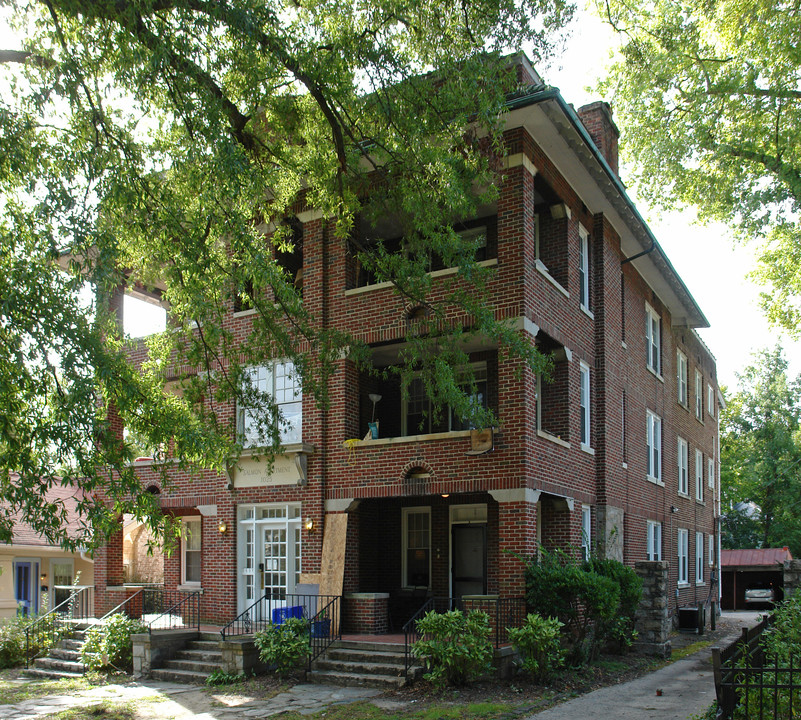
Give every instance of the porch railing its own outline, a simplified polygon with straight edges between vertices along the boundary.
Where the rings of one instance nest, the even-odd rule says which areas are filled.
[[[220,632],[222,639],[233,636],[254,634],[264,630],[274,624],[280,624],[285,619],[291,617],[305,618],[311,620],[324,608],[329,606],[334,600],[338,601],[340,596],[332,595],[288,594],[280,594],[272,595],[268,593],[255,601],[234,619],[222,628]],[[334,624],[332,617],[332,625],[339,633],[339,601],[336,605],[337,612]]]
[[[492,642],[495,649],[509,643],[508,629],[522,626],[526,616],[526,603],[524,598],[429,598],[403,627],[405,650],[405,673],[407,677],[413,664],[412,645],[422,637],[417,628],[417,621],[430,611],[441,613],[451,610],[461,610],[465,612],[482,611],[489,616],[492,629]]]
[[[122,602],[112,609],[107,612],[100,618],[100,622],[104,621],[114,614],[122,613],[133,619],[140,619],[142,616],[142,595],[145,588],[139,588],[136,592],[129,596]]]
[[[153,630],[182,629],[195,628],[200,631],[200,611],[201,593],[197,591],[188,593],[181,591],[172,591],[144,588],[142,592],[142,608],[141,619],[151,634]]]
[[[94,617],[94,586],[59,586],[59,590],[69,590],[69,596],[44,615],[41,615],[25,627],[25,659],[27,668],[32,660],[46,652],[72,627]]]
[[[308,666],[310,671],[313,662],[325,652],[333,643],[341,638],[341,596],[321,596],[328,600],[310,620],[310,648]]]

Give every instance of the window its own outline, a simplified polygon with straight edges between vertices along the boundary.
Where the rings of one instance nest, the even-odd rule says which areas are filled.
[[[661,523],[653,521],[647,521],[647,560],[652,561],[660,561],[662,558],[661,550],[662,544],[662,527]]]
[[[696,532],[696,576],[695,578],[696,584],[704,584],[704,568],[703,561],[704,551],[703,532]]]
[[[279,423],[279,439],[284,444],[300,442],[302,437],[302,392],[301,379],[296,373],[292,361],[274,361],[262,366],[246,369],[245,401],[238,407],[238,429],[243,446],[252,447],[267,444],[269,437],[269,428],[275,420]],[[281,414],[275,419],[275,409]]]
[[[580,414],[581,418],[580,431],[581,445],[587,447],[591,446],[590,437],[590,371],[589,367],[586,363],[580,362]]]
[[[202,534],[200,517],[186,517],[181,519],[183,525],[181,546],[182,554],[181,561],[182,571],[181,579],[183,584],[201,584],[201,540]]]
[[[688,442],[679,436],[678,441],[678,494],[689,496],[688,475]]]
[[[685,354],[677,349],[677,358],[676,362],[677,372],[677,397],[678,403],[685,407],[688,407],[688,391],[687,358]]]
[[[703,482],[704,478],[703,473],[703,455],[700,450],[696,449],[695,456],[695,476],[696,500],[703,503]]]
[[[695,410],[697,419],[703,421],[703,397],[702,393],[703,385],[703,378],[701,372],[696,369],[695,374]]]
[[[622,455],[624,466],[627,465],[628,460],[627,425],[627,393],[623,389],[621,401],[621,439]]]
[[[677,529],[677,549],[678,571],[678,584],[689,584],[688,567],[688,529]]]
[[[430,587],[430,508],[403,508],[404,545],[402,586],[407,587]]]
[[[649,410],[647,413],[647,475],[649,479],[661,483],[661,418]]]
[[[710,456],[707,463],[707,469],[708,487],[713,490],[715,486],[714,467],[714,460]]]
[[[588,233],[583,227],[579,226],[579,279],[580,283],[579,292],[579,301],[582,308],[589,311],[589,248]]]
[[[715,416],[715,396],[714,391],[712,386],[708,384],[707,410],[710,416],[714,418]]]
[[[658,375],[661,375],[661,318],[650,305],[646,304],[646,362],[648,368]]]
[[[709,534],[708,539],[708,563],[710,566],[714,566],[715,549],[714,544],[714,536]]]
[[[591,546],[591,507],[586,505],[582,505],[581,528],[581,540],[582,556],[585,561],[589,560],[590,556]]]
[[[407,397],[403,416],[404,436],[473,429],[472,423],[458,416],[454,409],[446,408],[438,419],[433,418],[431,401],[422,377],[414,377],[409,384]],[[475,407],[487,408],[487,368],[485,362],[472,364],[474,387],[469,400]],[[466,392],[470,392],[470,388],[465,377],[465,382],[461,387]]]

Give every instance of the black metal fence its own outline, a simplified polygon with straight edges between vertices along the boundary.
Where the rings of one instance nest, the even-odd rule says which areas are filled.
[[[341,633],[340,626],[340,596],[332,595],[290,594],[283,593],[274,595],[266,594],[254,602],[239,615],[220,630],[222,638],[233,636],[254,634],[274,625],[279,625],[288,618],[304,618],[311,621],[325,608],[329,608],[330,616],[319,620],[328,620],[329,632]],[[315,631],[322,634],[324,630],[321,625]]]
[[[760,642],[762,633],[773,624],[773,616],[767,616],[756,627],[743,629],[741,638],[724,649],[712,648],[719,720],[782,720],[801,716],[801,660],[795,657],[781,658],[768,655]]]
[[[139,595],[142,600],[141,620],[147,627],[149,632],[156,630],[179,629],[195,628],[200,631],[201,595],[199,591],[191,592],[144,588]]]
[[[38,617],[25,627],[25,648],[26,668],[35,657],[44,654],[77,625],[94,617],[94,586],[59,586],[59,590],[69,590],[60,595],[63,599],[49,612]]]

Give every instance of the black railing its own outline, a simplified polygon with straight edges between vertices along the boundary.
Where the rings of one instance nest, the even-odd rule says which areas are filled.
[[[59,639],[76,625],[94,617],[94,586],[58,586],[59,591],[69,590],[69,596],[47,613],[38,617],[25,628],[25,649],[26,669],[33,659],[46,652],[57,643]]]
[[[136,592],[129,596],[117,606],[107,612],[100,618],[100,622],[104,621],[114,614],[122,613],[133,619],[141,619],[142,615],[143,599],[143,594],[144,588],[139,588]]]
[[[718,718],[722,720],[745,718],[756,720],[796,717],[801,709],[801,662],[792,656],[786,659],[768,656],[761,643],[761,634],[773,624],[773,616],[767,616],[753,628],[743,628],[741,638],[725,648],[712,648],[714,676],[718,705]]]
[[[308,666],[310,671],[313,662],[329,648],[333,643],[341,638],[341,596],[322,596],[326,598],[330,598],[326,604],[322,606],[318,612],[310,618],[310,648]]]
[[[141,596],[142,600],[142,608],[141,619],[151,633],[155,630],[183,629],[194,628],[200,631],[200,603],[201,595],[199,591],[190,592],[143,588]]]
[[[292,617],[312,619],[323,609],[336,600],[336,623],[332,623],[332,628],[339,632],[339,596],[329,595],[287,594],[283,593],[274,595],[266,594],[254,602],[238,616],[219,631],[223,639],[233,636],[250,635],[262,631],[275,624],[280,624],[285,619]]]
[[[414,662],[412,645],[422,637],[417,628],[417,621],[429,612],[443,613],[450,610],[461,610],[467,613],[479,611],[487,614],[493,631],[492,636],[493,648],[498,648],[509,643],[508,629],[522,626],[526,616],[526,603],[524,598],[499,598],[465,597],[463,598],[430,598],[403,626],[405,649],[405,673],[407,677]]]

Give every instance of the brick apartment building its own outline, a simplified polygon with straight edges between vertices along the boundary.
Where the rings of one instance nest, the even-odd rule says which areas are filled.
[[[498,201],[462,226],[479,241],[482,264],[493,269],[491,284],[497,318],[506,318],[554,358],[554,382],[543,382],[517,360],[504,358],[491,339],[470,346],[479,399],[494,410],[500,423],[490,436],[465,429],[453,413],[419,430],[429,400],[417,384],[404,399],[398,382],[360,373],[349,358],[340,359],[330,386],[331,410],[324,414],[279,357],[253,369],[253,380],[274,393],[290,423],[272,472],[247,449],[230,473],[202,472],[176,477],[160,499],[164,511],[183,517],[192,538],[163,562],[167,588],[202,591],[203,616],[208,622],[227,623],[265,593],[318,585],[321,593],[343,593],[345,606],[369,612],[387,597],[490,595],[519,598],[524,592],[523,556],[533,556],[539,547],[575,547],[632,563],[644,560],[669,560],[670,606],[700,603],[715,592],[718,498],[718,394],[715,360],[694,331],[708,322],[627,195],[617,173],[617,133],[607,104],[597,102],[574,111],[555,89],[543,85],[525,58],[519,59],[527,90],[510,101],[505,127],[506,169]],[[312,208],[297,213],[303,248],[295,259],[303,277],[304,301],[311,312],[370,344],[376,368],[395,364],[414,312],[388,283],[376,284],[361,270],[345,242],[330,241],[325,218]],[[95,558],[98,609],[112,607],[124,598],[121,530]],[[231,307],[226,323],[246,335],[254,314]],[[148,461],[139,463],[143,487],[159,492],[158,474]],[[248,408],[228,407],[246,438],[252,420]],[[397,621],[380,608],[373,616],[373,630],[386,629]],[[377,438],[363,439],[371,420],[378,420]],[[435,281],[453,274],[453,268],[433,270]]]

